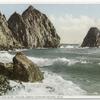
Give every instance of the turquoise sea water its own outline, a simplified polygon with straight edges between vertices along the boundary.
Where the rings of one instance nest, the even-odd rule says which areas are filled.
[[[65,44],[67,45],[63,45],[59,48],[52,49],[51,47],[50,49],[42,48],[25,50],[23,51],[27,56],[27,57],[40,66],[40,68],[44,73],[45,71],[45,78],[47,79],[44,79],[43,83],[22,83],[26,86],[25,91],[24,90],[24,89],[17,90],[22,92],[20,92],[19,93],[22,93],[23,95],[27,94],[27,95],[33,94],[35,95],[39,95],[39,93],[43,95],[83,95],[100,95],[100,48],[80,48],[80,46],[71,44],[73,45]],[[12,56],[16,53],[14,52],[6,53],[9,53],[5,55],[7,55],[9,54],[8,58],[12,58]],[[13,92],[7,95],[9,95],[13,94],[14,95],[19,92],[17,92],[14,94],[14,91],[11,91]],[[34,89],[36,90],[36,94],[33,93]],[[30,90],[30,94],[29,92],[27,93],[27,90]],[[5,56],[3,56],[2,59],[5,59]],[[47,85],[50,88],[46,88]],[[23,90],[24,92],[23,94]]]

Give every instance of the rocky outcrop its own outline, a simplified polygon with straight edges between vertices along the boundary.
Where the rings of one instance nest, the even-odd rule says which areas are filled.
[[[8,21],[9,27],[12,31],[12,34],[15,39],[22,45],[20,46],[28,47],[27,41],[27,37],[26,30],[27,32],[26,28],[25,23],[22,17],[22,16],[15,12],[10,18]]]
[[[31,6],[29,6],[28,9],[25,10],[22,14],[23,15],[19,15],[19,14],[15,12],[9,19],[8,21],[9,27],[12,31],[12,34],[15,39],[24,47],[29,48],[44,47],[51,47],[55,48],[59,46],[60,42],[60,38],[56,32],[56,31],[53,25],[46,15],[42,13],[36,9]]]
[[[14,58],[13,59],[13,66],[14,78],[18,80],[24,81],[28,82],[27,81],[33,82],[37,81],[41,81],[44,77],[43,78],[43,74],[39,69],[39,67],[26,57],[22,52],[18,52]]]
[[[4,75],[5,76],[9,79],[13,80],[17,80],[26,82],[30,81],[31,82],[39,81],[43,80],[44,76],[43,77],[43,72],[40,71],[39,67],[26,57],[22,52],[18,52],[13,59],[13,63],[0,63],[0,75]]]
[[[100,30],[96,27],[91,27],[88,32],[83,41],[82,45],[80,46],[85,47],[96,47],[100,46]]]
[[[27,82],[34,82],[39,81],[41,82],[44,78],[43,72],[40,71],[39,67],[26,57],[22,52],[18,52],[13,59],[13,62],[11,63],[1,63],[0,61],[0,96],[3,95],[4,95],[10,91],[13,91],[14,87],[15,86],[11,86],[11,83],[10,85],[9,80],[11,80],[19,83],[22,84],[21,80],[22,81]]]
[[[0,13],[0,48],[1,50],[4,49],[2,50],[12,48],[14,45],[15,40],[14,39],[12,35],[12,33],[10,29],[8,28],[8,24],[6,19],[5,16]]]
[[[18,44],[16,40],[14,38],[12,34],[12,31],[8,28],[8,24],[6,19],[5,16],[0,13],[0,50],[4,50],[11,49],[14,47]]]
[[[29,8],[22,13],[22,15],[19,14],[15,12],[9,19],[8,22],[5,17],[5,16],[0,13],[0,50],[7,50],[17,48],[28,48],[45,47],[51,47],[55,48],[59,46],[60,42],[60,38],[56,32],[56,31],[53,25],[49,19],[48,20],[47,16],[31,6],[29,6]]]

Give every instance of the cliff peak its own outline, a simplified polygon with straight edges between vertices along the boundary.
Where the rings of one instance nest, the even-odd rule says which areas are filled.
[[[100,30],[96,27],[91,27],[88,32],[83,41],[82,45],[80,46],[85,47],[96,47],[100,46]]]
[[[38,10],[34,8],[34,7],[30,5],[22,14],[23,15],[16,14],[16,13],[13,15],[14,17],[11,16],[8,21],[9,27],[12,31],[12,33],[15,39],[23,46],[27,48],[45,47],[50,48],[48,47],[52,47],[55,48],[59,46],[60,42],[60,38],[56,32],[56,30],[53,25],[51,21],[49,20],[47,16]]]
[[[31,5],[26,9],[29,10],[33,10],[35,8]]]

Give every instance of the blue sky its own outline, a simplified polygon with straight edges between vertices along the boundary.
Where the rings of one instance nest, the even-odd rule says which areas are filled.
[[[33,4],[34,7],[47,14],[62,15],[64,15],[66,13],[71,14],[75,16],[83,15],[87,15],[91,17],[92,15],[92,17],[96,17],[96,18],[100,17],[100,5],[98,4],[99,5],[95,4],[96,5],[90,4],[64,4],[66,5],[62,4]],[[19,12],[20,13],[26,9],[29,5],[30,4],[0,4],[0,11],[2,11],[7,17],[7,18],[15,11]]]
[[[100,27],[100,5],[94,4],[96,5],[90,4],[64,4],[66,5],[62,4],[33,4],[33,6],[42,12],[46,14],[53,23],[58,33],[61,37],[61,42],[64,43],[81,43],[89,28],[93,26],[95,26]],[[16,11],[21,14],[29,5],[27,4],[1,4],[0,6],[0,10],[7,18],[8,19],[11,14]],[[71,37],[73,36],[74,38]]]

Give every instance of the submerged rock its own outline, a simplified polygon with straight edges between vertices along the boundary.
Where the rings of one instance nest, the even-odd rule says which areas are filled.
[[[53,25],[46,15],[42,13],[36,9],[31,6],[29,6],[28,9],[25,10],[22,14],[23,15],[20,15],[17,13],[16,12],[9,18],[8,23],[9,27],[12,31],[12,34],[15,39],[23,46],[27,48],[45,47],[50,47],[55,48],[59,46],[60,42],[60,38],[57,33]]]
[[[14,79],[18,79],[17,80],[28,82],[27,81],[33,82],[37,81],[41,81],[44,77],[43,78],[43,74],[40,70],[39,67],[26,57],[22,52],[18,52],[14,58],[13,59],[13,67]]]
[[[96,27],[91,27],[88,32],[83,41],[82,45],[80,46],[85,47],[96,47],[100,46],[100,30]]]

